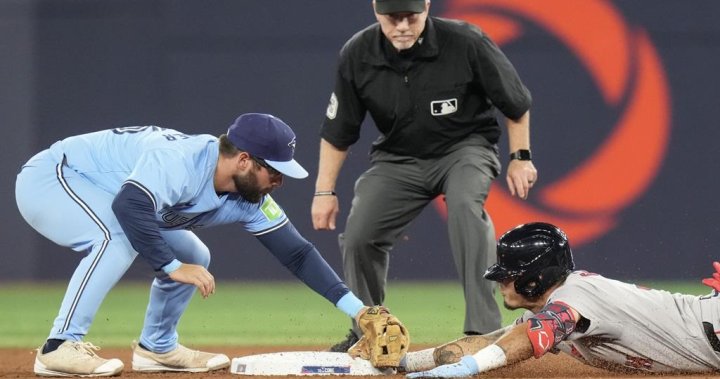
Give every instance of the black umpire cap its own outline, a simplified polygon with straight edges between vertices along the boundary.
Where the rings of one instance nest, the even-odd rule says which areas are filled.
[[[383,14],[402,13],[406,12],[413,13],[421,13],[425,11],[425,6],[426,0],[375,0],[375,9],[378,14]]]

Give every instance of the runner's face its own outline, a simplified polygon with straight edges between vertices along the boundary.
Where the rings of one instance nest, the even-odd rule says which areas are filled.
[[[523,308],[526,303],[525,298],[516,292],[514,284],[515,284],[515,278],[510,278],[505,280],[498,282],[501,295],[503,296],[504,305],[506,309],[513,310]]]

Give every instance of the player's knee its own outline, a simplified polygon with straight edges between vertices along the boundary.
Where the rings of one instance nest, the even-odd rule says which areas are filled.
[[[208,268],[210,264],[211,259],[211,255],[209,249],[210,248],[205,247],[201,252],[201,261],[199,264],[203,265],[206,268]]]
[[[200,246],[198,246],[193,254],[193,261],[192,263],[204,266],[206,268],[208,268],[211,260],[211,256],[209,248],[203,244]]]

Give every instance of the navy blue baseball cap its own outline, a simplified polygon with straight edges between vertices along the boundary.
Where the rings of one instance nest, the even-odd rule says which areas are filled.
[[[378,14],[406,13],[421,13],[425,11],[425,6],[426,0],[375,0],[375,9]]]
[[[253,113],[241,114],[228,129],[227,134],[229,141],[237,148],[265,161],[271,166],[283,174],[290,177],[300,179],[308,176],[308,172],[297,162],[293,158],[296,142],[296,135],[288,125],[278,118],[269,114]]]

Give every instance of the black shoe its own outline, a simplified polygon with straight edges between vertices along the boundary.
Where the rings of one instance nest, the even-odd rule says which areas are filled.
[[[351,329],[347,335],[344,340],[330,347],[328,351],[333,352],[347,352],[354,344],[358,342],[359,339],[352,329]]]

